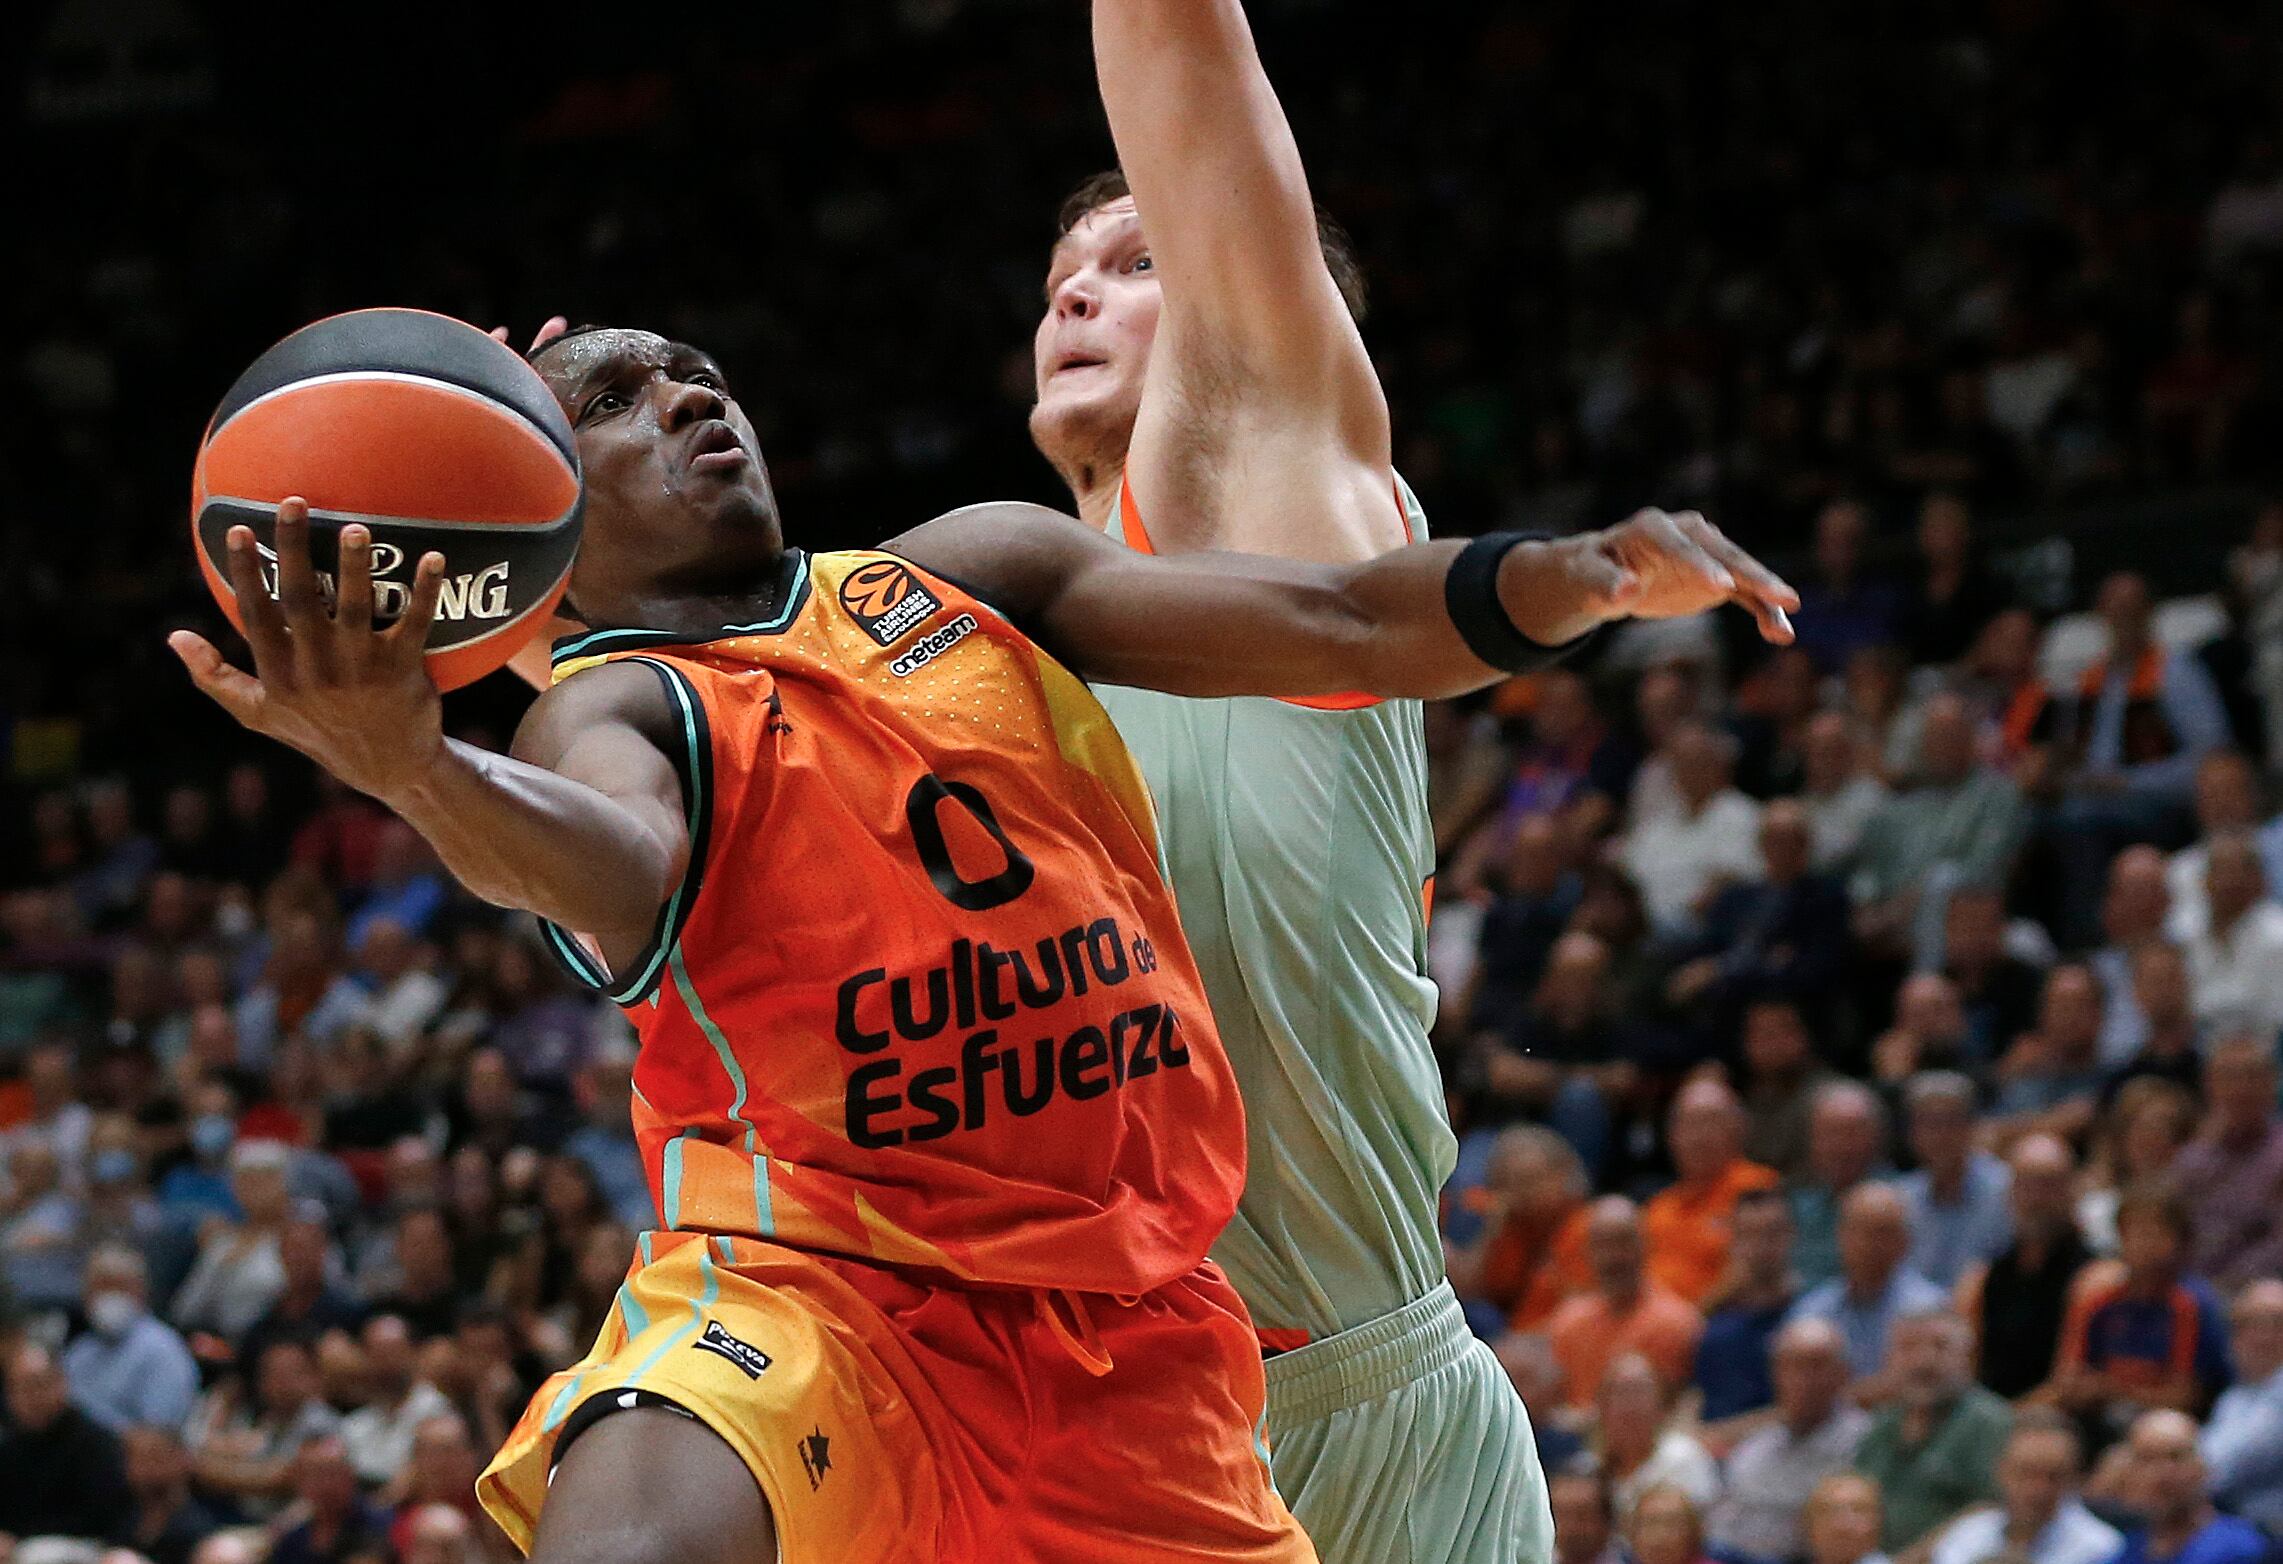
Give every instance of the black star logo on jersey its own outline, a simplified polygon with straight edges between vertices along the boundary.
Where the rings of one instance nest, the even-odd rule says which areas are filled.
[[[831,1468],[829,1453],[829,1440],[819,1427],[800,1442],[800,1457],[813,1491],[820,1487],[825,1475]]]

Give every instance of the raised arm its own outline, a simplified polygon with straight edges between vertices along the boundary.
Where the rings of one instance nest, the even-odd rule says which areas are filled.
[[[396,811],[434,846],[447,868],[473,893],[496,904],[526,910],[599,939],[606,958],[639,950],[682,872],[690,848],[679,777],[658,737],[669,730],[663,687],[638,665],[605,667],[569,680],[536,702],[517,736],[512,759],[445,738],[438,694],[423,665],[422,648],[441,584],[441,556],[422,559],[410,607],[393,627],[373,629],[369,534],[361,526],[342,529],[338,615],[325,610],[310,563],[306,505],[291,499],[279,508],[276,531],[280,596],[273,599],[262,582],[251,529],[235,528],[229,539],[230,574],[256,667],[251,676],[231,666],[209,642],[188,631],[169,638],[197,685],[242,724],[303,752],[349,785]]]
[[[1220,548],[1334,562],[1359,562],[1406,540],[1402,513],[1394,498],[1388,409],[1358,328],[1325,260],[1314,205],[1290,126],[1263,70],[1238,0],[1095,0],[1094,31],[1100,88],[1160,295],[1160,313],[1126,465],[1143,526],[1160,552]]]
[[[1093,16],[1097,74],[1118,155],[1141,215],[1164,301],[1153,373],[1169,361],[1217,362],[1225,373],[1273,383],[1287,396],[1366,403],[1378,426],[1366,455],[1386,460],[1385,414],[1377,382],[1348,310],[1321,254],[1315,209],[1293,133],[1261,64],[1239,0],[1095,0]]]
[[[1020,504],[991,504],[954,512],[885,545],[916,564],[970,587],[1039,637],[1085,678],[1197,696],[1368,693],[1388,697],[1440,698],[1480,687],[1614,618],[1681,616],[1734,600],[1755,612],[1768,639],[1788,642],[1795,594],[1698,516],[1645,511],[1618,527],[1559,541],[1457,540],[1408,546],[1356,565],[1330,565],[1235,554],[1141,555],[1052,510]]]

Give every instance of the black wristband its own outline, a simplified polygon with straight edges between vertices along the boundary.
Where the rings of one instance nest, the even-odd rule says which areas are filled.
[[[1576,644],[1550,648],[1527,637],[1514,624],[1500,599],[1497,583],[1500,569],[1507,554],[1521,543],[1548,541],[1544,534],[1510,531],[1487,534],[1470,541],[1454,560],[1445,578],[1445,605],[1453,623],[1474,654],[1488,665],[1512,674],[1533,671],[1567,654]]]

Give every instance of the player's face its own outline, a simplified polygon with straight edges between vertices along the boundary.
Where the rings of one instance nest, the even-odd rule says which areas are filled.
[[[696,577],[772,556],[782,547],[776,505],[755,431],[712,358],[696,349],[643,331],[613,330],[582,334],[541,355],[538,364],[572,423],[586,484],[585,530],[578,575],[588,577],[590,563],[616,577],[630,565],[637,580]],[[577,580],[572,597],[586,603]]]
[[[1046,309],[1034,336],[1034,372],[1038,403],[1032,417],[1033,434],[1046,446],[1067,429],[1108,429],[1129,434],[1139,409],[1144,378],[1160,311],[1160,290],[1133,200],[1121,197],[1087,215],[1055,246],[1046,285]]]

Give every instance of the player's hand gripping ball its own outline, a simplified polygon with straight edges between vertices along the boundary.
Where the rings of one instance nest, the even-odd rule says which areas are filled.
[[[371,309],[330,317],[296,332],[263,354],[229,389],[208,426],[193,475],[192,526],[200,568],[224,611],[242,632],[248,623],[229,564],[227,537],[236,525],[252,529],[262,588],[274,599],[280,592],[275,522],[278,505],[292,495],[307,500],[308,546],[317,589],[328,612],[336,606],[341,527],[356,524],[370,537],[371,619],[375,628],[395,622],[409,604],[420,559],[430,551],[443,557],[435,615],[425,634],[425,667],[439,689],[456,689],[502,666],[547,623],[567,584],[581,524],[584,491],[570,424],[538,373],[508,346],[451,317],[407,309]]]

